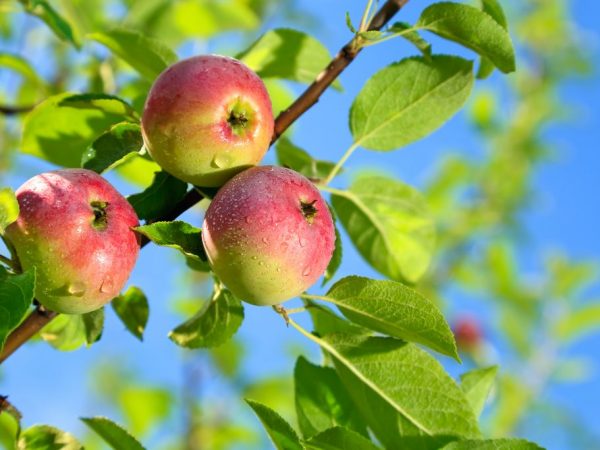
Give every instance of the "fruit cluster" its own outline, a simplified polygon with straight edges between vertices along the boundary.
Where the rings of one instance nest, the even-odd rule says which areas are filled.
[[[253,167],[261,161],[271,142],[274,124],[270,99],[262,80],[242,63],[232,58],[211,55],[194,57],[177,63],[165,70],[154,83],[147,98],[142,119],[142,133],[145,146],[152,157],[165,171],[186,182],[202,187],[221,187],[206,212],[201,238],[211,266],[216,276],[239,298],[255,305],[274,305],[298,295],[314,283],[324,272],[331,258],[335,243],[334,226],[327,205],[314,185],[300,174],[285,168],[271,166]],[[20,212],[18,219],[7,228],[5,236],[15,252],[22,270],[36,269],[36,299],[47,308],[60,313],[79,314],[97,309],[118,295],[129,277],[139,253],[139,235],[132,229],[138,225],[138,218],[133,208],[119,192],[95,172],[83,169],[63,169],[36,175],[16,191]]]

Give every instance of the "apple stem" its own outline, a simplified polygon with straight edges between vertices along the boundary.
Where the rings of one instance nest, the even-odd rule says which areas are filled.
[[[92,208],[94,216],[93,224],[96,229],[102,230],[106,228],[107,224],[107,214],[106,210],[109,204],[108,202],[98,201],[93,201],[89,204]]]
[[[277,313],[283,317],[287,326],[289,326],[290,320],[287,310],[282,306],[280,305],[273,305],[272,307],[276,313]]]
[[[305,202],[301,201],[300,204],[300,208],[304,217],[310,225],[311,224],[312,224],[315,217],[318,211],[318,209],[313,205],[315,204],[317,200],[313,200],[312,202]]]

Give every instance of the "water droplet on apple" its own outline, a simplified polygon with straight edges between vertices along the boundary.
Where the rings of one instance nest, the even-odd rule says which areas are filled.
[[[280,248],[282,251],[286,251],[288,247],[288,243],[287,242],[283,242],[280,244]]]
[[[108,278],[105,278],[100,287],[100,292],[103,293],[108,293],[112,291],[113,289],[114,284],[111,278],[107,277]]]
[[[256,256],[252,256],[253,261],[254,260],[257,260],[259,258]]]
[[[306,276],[310,275],[311,271],[311,267],[310,266],[306,266],[303,271],[302,275],[305,276]]]
[[[306,239],[305,239],[301,237],[299,239],[299,243],[301,247],[305,247],[306,245]]]
[[[263,236],[262,241],[264,244],[268,244],[268,240],[265,236],[264,238]]]
[[[264,261],[259,261],[259,265],[262,266],[264,266]]]
[[[212,167],[219,168],[225,168],[230,166],[231,164],[231,159],[229,155],[221,153],[217,153],[219,154],[215,155],[211,163]]]
[[[250,216],[246,216],[245,218],[245,222],[248,223],[250,223],[251,219],[250,220]]]
[[[80,297],[84,295],[85,291],[85,285],[81,282],[76,282],[68,285],[67,290],[68,293],[76,297]]]

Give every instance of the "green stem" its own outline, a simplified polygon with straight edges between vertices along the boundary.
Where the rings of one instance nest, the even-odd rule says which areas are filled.
[[[360,144],[356,142],[349,147],[331,171],[324,181],[322,185],[328,185],[337,174],[340,170],[344,164]]]
[[[372,6],[373,0],[369,0],[365,9],[363,13],[359,27],[359,31],[364,31],[366,30],[368,25],[372,19],[370,12]]]

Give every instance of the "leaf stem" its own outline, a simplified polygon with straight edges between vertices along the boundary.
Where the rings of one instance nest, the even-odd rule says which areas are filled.
[[[337,174],[340,170],[344,164],[356,149],[359,145],[359,142],[354,142],[346,151],[334,167],[330,172],[323,182],[323,185],[328,185]]]

